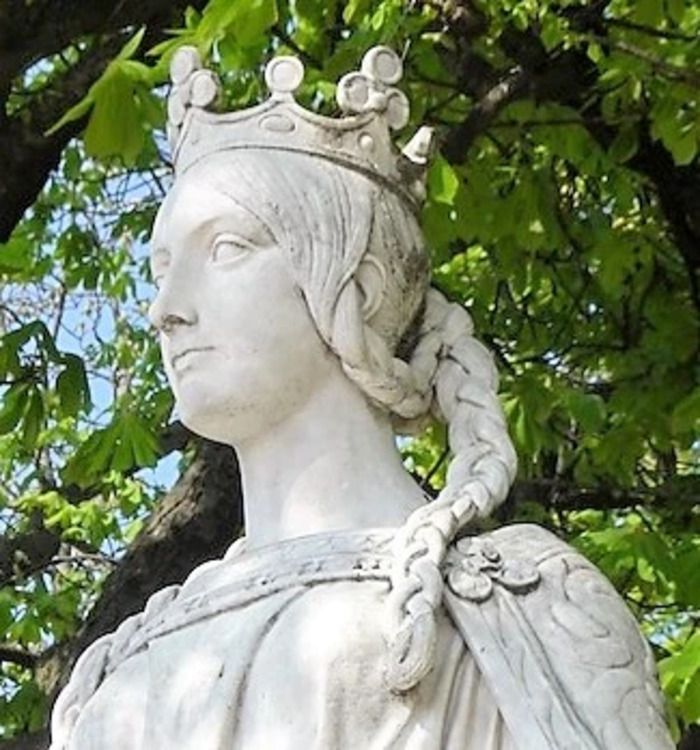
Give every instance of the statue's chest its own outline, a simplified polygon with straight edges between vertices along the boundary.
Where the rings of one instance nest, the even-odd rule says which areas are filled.
[[[409,694],[397,695],[385,686],[386,655],[385,624],[390,558],[381,544],[369,537],[368,549],[339,549],[337,541],[327,555],[297,555],[260,563],[256,557],[214,565],[193,577],[179,590],[162,592],[132,624],[129,620],[110,638],[106,677],[84,703],[67,750],[271,750],[513,750],[497,708],[458,632],[444,610],[439,611],[435,667]]]
[[[127,659],[109,676],[88,705],[74,736],[74,748],[95,747],[87,738],[95,725],[114,724],[115,747],[209,750],[270,748],[387,747],[393,743],[392,733],[400,732],[411,712],[407,701],[388,692],[383,683],[385,645],[382,631],[383,603],[389,586],[383,581],[337,581],[311,586],[293,586],[220,613],[151,640],[147,648]]]

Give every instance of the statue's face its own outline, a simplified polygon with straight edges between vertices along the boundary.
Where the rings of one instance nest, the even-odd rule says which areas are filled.
[[[159,329],[164,366],[175,397],[180,419],[193,431],[211,439],[235,444],[256,436],[300,407],[314,390],[320,386],[338,364],[319,337],[299,289],[293,282],[287,254],[254,210],[264,200],[259,194],[232,198],[213,187],[207,179],[206,161],[180,178],[158,213],[151,241],[151,267],[158,290],[149,313],[153,325]]]

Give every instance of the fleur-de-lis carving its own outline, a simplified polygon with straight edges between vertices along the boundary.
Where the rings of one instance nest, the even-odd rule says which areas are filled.
[[[338,104],[343,112],[357,114],[372,111],[383,114],[390,128],[399,129],[405,126],[409,119],[410,107],[407,97],[399,90],[393,86],[401,80],[403,73],[403,65],[400,57],[388,47],[379,46],[370,50],[363,58],[360,71],[351,72],[342,77],[338,83],[336,97]]]
[[[168,114],[168,136],[170,144],[174,148],[187,112],[190,107],[209,108],[216,100],[220,91],[220,81],[214,72],[202,66],[202,61],[196,48],[189,46],[182,46],[175,54],[170,64],[170,74],[172,85],[167,102]]]

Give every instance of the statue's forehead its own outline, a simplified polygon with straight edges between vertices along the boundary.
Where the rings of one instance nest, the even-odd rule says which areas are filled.
[[[189,229],[198,224],[209,221],[217,216],[234,210],[237,203],[212,180],[207,178],[206,173],[200,174],[193,170],[177,179],[167,194],[156,215],[151,235],[152,247],[167,245],[170,234],[178,234]]]
[[[261,195],[237,180],[234,171],[226,182],[222,182],[220,174],[215,180],[208,170],[192,170],[178,178],[166,196],[156,215],[151,234],[151,253],[178,245],[177,241],[200,228],[215,223],[219,219],[230,219],[250,228],[251,221],[270,232],[268,222],[263,219],[259,211]]]

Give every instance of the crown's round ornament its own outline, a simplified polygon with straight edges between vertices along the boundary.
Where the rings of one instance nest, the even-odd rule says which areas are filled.
[[[195,71],[201,69],[201,61],[197,52],[193,47],[186,46],[178,49],[173,56],[170,65],[170,76],[174,85],[183,85]]]
[[[268,88],[272,95],[290,95],[300,86],[303,81],[304,75],[304,66],[298,58],[290,56],[283,56],[275,58],[268,63],[265,69],[265,78]]]
[[[190,84],[190,102],[192,106],[204,108],[209,106],[214,103],[217,98],[219,91],[219,86],[218,81],[214,73],[209,70],[199,70],[193,74]]]
[[[393,86],[401,81],[403,74],[403,64],[400,57],[391,49],[385,46],[378,46],[369,50],[363,58],[361,66],[361,72],[368,77],[387,86]]]

